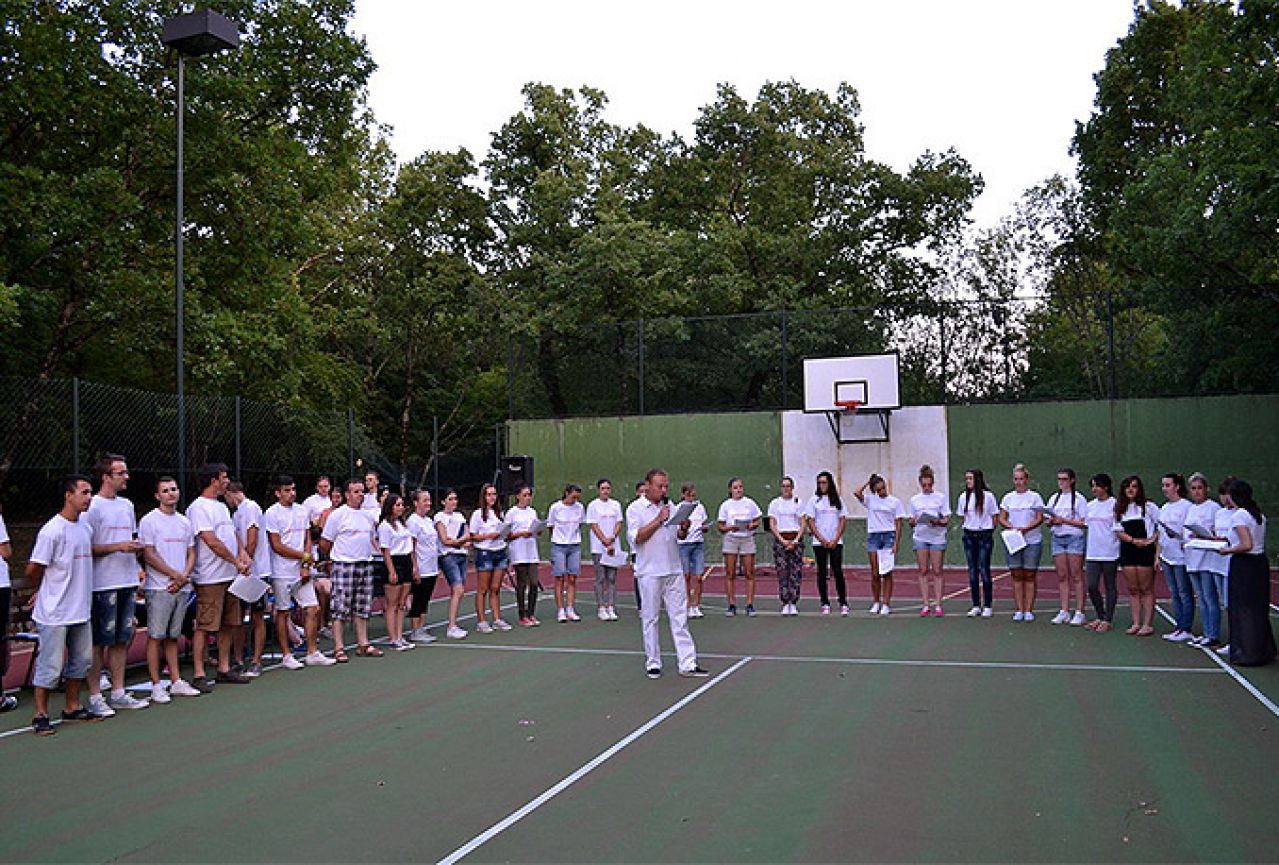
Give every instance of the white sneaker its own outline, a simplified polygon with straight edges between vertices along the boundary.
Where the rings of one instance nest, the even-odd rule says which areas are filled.
[[[568,620],[567,612],[565,608],[560,608],[557,612],[557,622],[562,623],[566,623]]]
[[[436,637],[430,634],[427,629],[424,627],[413,630],[410,635],[410,639],[416,642],[427,643],[431,643],[436,641]]]
[[[475,629],[480,633],[488,634],[493,632],[493,628],[487,620],[481,620]]]
[[[318,651],[305,656],[304,661],[306,666],[330,666],[339,663],[334,659],[329,657]]]
[[[1020,611],[1016,611],[1013,616],[1013,622],[1019,622],[1024,620],[1024,614]]]
[[[1023,614],[1023,621],[1034,621],[1036,617],[1032,611],[1028,611]]]
[[[1051,624],[1058,625],[1067,623],[1070,619],[1070,613],[1066,610],[1062,609],[1058,613],[1051,621]]]
[[[887,616],[891,613],[891,609],[889,605],[885,603],[880,605],[879,610],[879,615],[883,616]]]
[[[147,708],[150,703],[146,700],[141,700],[134,697],[126,691],[119,696],[112,694],[107,700],[108,705],[112,708],[118,710],[138,710]]]
[[[1189,641],[1192,639],[1192,635],[1186,631],[1181,631],[1179,636],[1175,639],[1171,640],[1173,642],[1184,643]]]
[[[405,639],[402,638],[392,642],[391,645],[395,650],[401,652],[415,650],[417,645]]]
[[[881,604],[878,602],[874,602],[868,609],[869,614],[879,614],[881,609]]]
[[[981,617],[989,618],[993,616],[993,612],[992,608],[988,607],[983,607],[981,613]]]
[[[502,619],[498,619],[493,622],[493,628],[499,631],[510,631],[513,629],[511,625]]]
[[[967,614],[967,617],[976,617],[980,616],[982,612],[981,608],[977,606],[972,606]]]
[[[173,696],[196,697],[201,695],[201,692],[195,688],[189,683],[182,679],[178,679],[169,686],[168,690],[169,694]]]
[[[1076,627],[1083,626],[1086,622],[1086,617],[1082,610],[1077,610],[1070,619],[1069,626]]]
[[[171,698],[168,689],[162,684],[157,683],[152,686],[150,701],[157,704],[167,704],[171,702]]]
[[[1217,649],[1216,648],[1216,653],[1220,656],[1228,657],[1230,652],[1230,646],[1231,645],[1227,644]]]
[[[695,617],[699,619],[705,618],[705,614],[699,605],[694,608],[695,612]]]
[[[305,665],[300,661],[291,653],[283,655],[280,665],[284,668],[290,670],[297,670],[302,669]]]
[[[446,635],[447,637],[453,639],[462,639],[466,637],[468,632],[465,630],[455,626],[447,628]]]
[[[568,621],[573,622],[578,622],[582,620],[573,607],[569,607],[565,610]]]
[[[820,611],[821,615],[830,615],[830,605],[826,604],[822,604]]]
[[[610,621],[619,621],[619,615],[614,607],[609,607],[609,617]]]
[[[840,606],[840,613],[841,617],[848,617],[850,614],[850,610],[847,604]]]
[[[603,607],[600,607],[597,612],[597,616],[600,621],[609,621],[610,619],[607,608]]]

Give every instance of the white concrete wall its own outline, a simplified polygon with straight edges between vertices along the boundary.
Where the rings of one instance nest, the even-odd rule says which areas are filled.
[[[947,419],[945,406],[916,406],[893,411],[890,422],[890,442],[838,444],[830,428],[826,415],[791,411],[782,413],[783,457],[784,473],[796,479],[797,495],[806,498],[814,493],[815,475],[825,469],[834,475],[840,491],[854,516],[864,519],[865,511],[851,494],[873,472],[886,477],[890,493],[905,501],[918,492],[917,476],[920,466],[927,463],[934,469],[938,487],[953,501],[955,492],[945,489],[949,473]]]

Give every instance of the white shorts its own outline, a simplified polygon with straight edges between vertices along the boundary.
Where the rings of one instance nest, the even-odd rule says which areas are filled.
[[[287,612],[295,606],[303,608],[319,606],[313,578],[304,583],[294,578],[272,578],[271,582],[275,600],[275,611],[280,612]]]
[[[754,535],[738,536],[732,533],[723,535],[722,553],[726,554],[745,555],[756,555],[756,544]]]

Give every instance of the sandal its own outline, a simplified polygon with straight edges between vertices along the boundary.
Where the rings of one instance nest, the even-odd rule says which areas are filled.
[[[1137,636],[1142,637],[1147,637],[1153,635],[1154,631],[1153,627],[1147,626],[1142,626],[1136,633]]]
[[[1140,630],[1140,626],[1133,624],[1132,626],[1125,630],[1125,633],[1129,635],[1137,635],[1138,631]]]
[[[1113,628],[1113,623],[1106,621],[1102,621],[1098,626],[1096,630],[1099,632],[1110,632]]]
[[[357,647],[356,654],[362,657],[368,657],[379,658],[384,656],[384,652],[380,649],[370,644],[365,644]]]
[[[335,647],[333,654],[333,659],[338,663],[348,663],[350,659],[343,647]]]

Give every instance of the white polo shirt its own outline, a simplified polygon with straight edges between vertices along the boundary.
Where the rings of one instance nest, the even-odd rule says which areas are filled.
[[[683,574],[678,548],[678,526],[661,526],[644,542],[636,541],[639,530],[654,520],[663,507],[661,503],[650,502],[645,496],[630,504],[626,512],[627,533],[631,548],[636,552],[635,577],[657,577]]]

